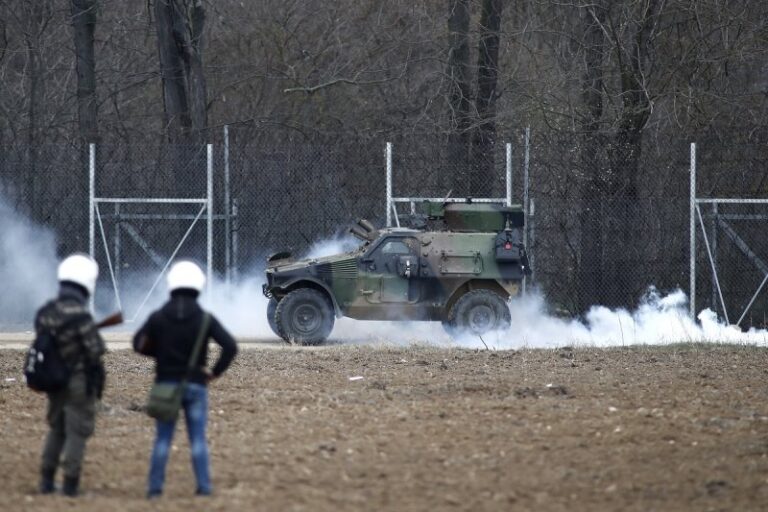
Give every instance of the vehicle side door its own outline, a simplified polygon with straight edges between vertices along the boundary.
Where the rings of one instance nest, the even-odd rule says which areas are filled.
[[[361,274],[363,281],[363,294],[368,302],[373,304],[388,303],[410,303],[418,301],[420,292],[418,277],[419,268],[418,243],[415,239],[403,237],[391,237],[386,239],[364,257],[362,261],[363,267]]]

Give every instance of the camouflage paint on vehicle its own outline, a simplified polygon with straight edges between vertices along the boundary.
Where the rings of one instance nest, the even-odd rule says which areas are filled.
[[[264,294],[279,301],[293,290],[309,287],[322,291],[328,298],[337,317],[345,316],[362,320],[426,320],[445,321],[452,305],[465,293],[480,289],[490,290],[505,300],[519,292],[522,279],[529,272],[527,258],[522,242],[523,212],[519,206],[507,207],[489,204],[446,203],[426,205],[432,228],[425,230],[391,228],[376,230],[368,221],[361,221],[350,231],[364,242],[356,251],[322,258],[295,261],[285,252],[269,258]]]

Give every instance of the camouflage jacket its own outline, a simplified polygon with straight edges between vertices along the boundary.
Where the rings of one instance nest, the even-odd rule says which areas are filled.
[[[105,351],[105,344],[98,331],[87,307],[87,299],[83,292],[73,286],[63,284],[58,298],[47,303],[38,311],[35,321],[35,328],[38,333],[44,329],[53,333],[62,358],[70,369],[74,372],[79,372],[102,363],[101,358]]]

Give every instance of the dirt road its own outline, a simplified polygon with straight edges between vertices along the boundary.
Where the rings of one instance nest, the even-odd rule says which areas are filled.
[[[656,348],[527,350],[502,352],[449,349],[338,346],[317,350],[244,350],[230,373],[211,387],[209,429],[215,497],[196,499],[184,428],[179,429],[168,470],[167,495],[151,509],[173,511],[204,510],[543,510],[550,511],[641,510],[767,510],[768,501],[768,350],[746,347],[700,345]],[[21,350],[0,350],[0,464],[4,471],[0,510],[147,510],[144,491],[153,425],[140,409],[152,374],[150,362],[127,351],[114,351],[108,356],[109,385],[83,474],[84,496],[77,502],[60,497],[42,497],[35,494],[38,458],[45,429],[43,422],[44,399],[26,390],[20,370]]]

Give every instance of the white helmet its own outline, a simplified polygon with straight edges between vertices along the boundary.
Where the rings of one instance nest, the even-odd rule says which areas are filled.
[[[69,256],[62,261],[58,268],[58,279],[60,282],[65,281],[77,284],[85,288],[91,296],[94,292],[99,271],[98,264],[89,255],[78,253]]]
[[[206,276],[198,265],[190,261],[178,261],[172,265],[167,275],[167,284],[170,291],[181,289],[192,289],[201,292],[206,284]]]

